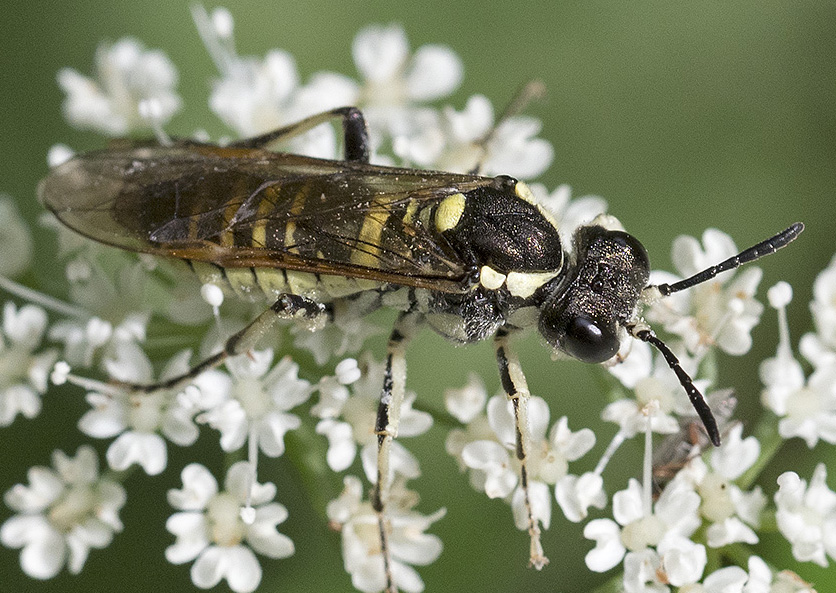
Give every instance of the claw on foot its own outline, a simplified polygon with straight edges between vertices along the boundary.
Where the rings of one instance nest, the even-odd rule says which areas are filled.
[[[531,538],[530,553],[529,568],[533,567],[537,570],[542,570],[549,562],[548,558],[544,555],[544,551],[540,539],[539,528],[538,530],[530,532]]]

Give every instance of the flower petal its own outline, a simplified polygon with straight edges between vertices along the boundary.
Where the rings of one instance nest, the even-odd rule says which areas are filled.
[[[585,538],[595,540],[596,544],[595,548],[586,554],[585,560],[587,567],[594,572],[606,572],[620,563],[626,551],[620,539],[620,530],[618,525],[610,519],[597,519],[589,522],[585,527],[583,534]]]
[[[167,450],[165,442],[160,436],[154,433],[144,433],[129,431],[119,436],[109,447],[106,456],[109,465],[113,470],[121,471],[126,469],[135,463],[141,466],[148,475],[158,475],[164,470],[167,464]]]

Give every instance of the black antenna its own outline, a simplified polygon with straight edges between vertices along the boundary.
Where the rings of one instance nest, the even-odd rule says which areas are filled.
[[[632,334],[637,338],[650,344],[658,349],[669,366],[674,372],[688,395],[690,401],[701,420],[713,445],[720,446],[721,440],[717,423],[709,406],[701,392],[696,388],[691,377],[683,369],[678,359],[666,344],[648,329],[641,329]]]
[[[716,265],[710,267],[686,279],[670,284],[649,285],[645,290],[656,288],[663,297],[687,289],[712,279],[720,273],[737,268],[742,265],[773,253],[790,243],[805,229],[803,223],[797,222],[785,230],[759,243]],[[709,406],[702,394],[695,386],[691,377],[685,372],[677,358],[666,344],[649,329],[636,330],[634,325],[631,332],[637,339],[648,343],[657,348],[669,366],[677,376],[702,422],[713,445],[719,446],[721,440],[717,423]]]
[[[742,265],[773,253],[793,241],[804,229],[804,223],[797,222],[785,230],[768,239],[761,242],[718,264],[710,267],[688,278],[672,284],[662,284],[655,286],[664,297],[671,294],[694,286],[712,279],[719,273],[734,269]]]

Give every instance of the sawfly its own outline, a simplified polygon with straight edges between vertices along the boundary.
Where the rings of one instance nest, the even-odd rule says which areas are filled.
[[[527,471],[529,448],[527,405],[529,392],[519,361],[509,347],[509,335],[534,326],[554,353],[590,363],[602,363],[615,357],[623,341],[634,337],[657,348],[687,393],[712,443],[719,446],[720,434],[710,408],[673,353],[641,318],[642,306],[771,253],[793,241],[804,230],[801,222],[691,277],[672,284],[649,285],[650,262],[644,246],[605,214],[576,229],[571,250],[562,245],[554,219],[535,201],[527,185],[507,176],[493,177],[370,165],[368,135],[362,112],[350,106],[326,112],[268,134],[221,146],[180,139],[169,144],[123,142],[104,150],[82,154],[53,169],[39,187],[40,201],[66,226],[95,241],[131,251],[184,260],[203,282],[212,282],[249,299],[262,299],[273,304],[243,330],[228,338],[222,351],[203,361],[185,375],[157,385],[133,386],[137,391],[150,391],[190,380],[230,356],[245,352],[279,319],[297,319],[314,325],[328,321],[333,304],[372,293],[368,310],[394,306],[401,311],[389,338],[385,371],[375,429],[378,446],[377,477],[371,500],[377,515],[388,590],[393,590],[386,510],[389,450],[398,432],[399,410],[405,391],[405,345],[423,324],[458,344],[493,339],[502,387],[513,405],[521,483],[527,507],[531,565],[540,568],[547,563],[540,541],[540,527],[529,502]],[[269,150],[274,144],[331,119],[342,120],[345,160],[324,160]]]

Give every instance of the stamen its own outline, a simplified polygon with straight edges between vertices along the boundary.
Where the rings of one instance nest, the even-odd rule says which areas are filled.
[[[626,440],[626,434],[623,430],[619,430],[614,436],[608,446],[594,470],[593,473],[597,475],[601,475],[616,451]]]
[[[346,358],[336,365],[335,374],[338,382],[343,385],[348,385],[353,383],[360,379],[362,375],[362,373],[355,358]]]
[[[54,384],[60,385],[66,382],[83,388],[87,390],[92,391],[111,397],[115,397],[124,394],[124,390],[118,386],[100,381],[72,374],[70,371],[70,366],[64,361],[59,361],[54,365],[50,378]]]
[[[200,36],[207,50],[219,71],[222,75],[226,75],[232,70],[235,60],[235,53],[232,35],[232,24],[229,25],[229,36],[224,36],[225,28],[223,24],[224,18],[215,9],[211,17],[203,6],[199,4],[194,4],[191,10],[193,20]],[[230,15],[229,20],[233,20]]]
[[[211,18],[211,22],[214,29],[220,39],[232,39],[234,28],[234,20],[229,10],[223,7],[217,7],[212,11]]]
[[[250,470],[244,506],[241,510],[241,519],[246,524],[252,524],[255,519],[255,510],[252,504],[252,493],[257,480],[258,442],[258,431],[255,423],[251,423],[249,431],[248,442],[248,461]]]
[[[212,307],[216,325],[220,329],[221,327],[221,321],[219,312],[219,308],[224,300],[224,295],[222,289],[213,283],[206,283],[201,286],[200,293],[203,300]]]
[[[767,293],[767,297],[770,305],[777,311],[779,327],[779,335],[778,356],[784,360],[792,359],[792,351],[786,308],[791,301],[793,296],[791,285],[784,281],[780,281],[770,288]]]

